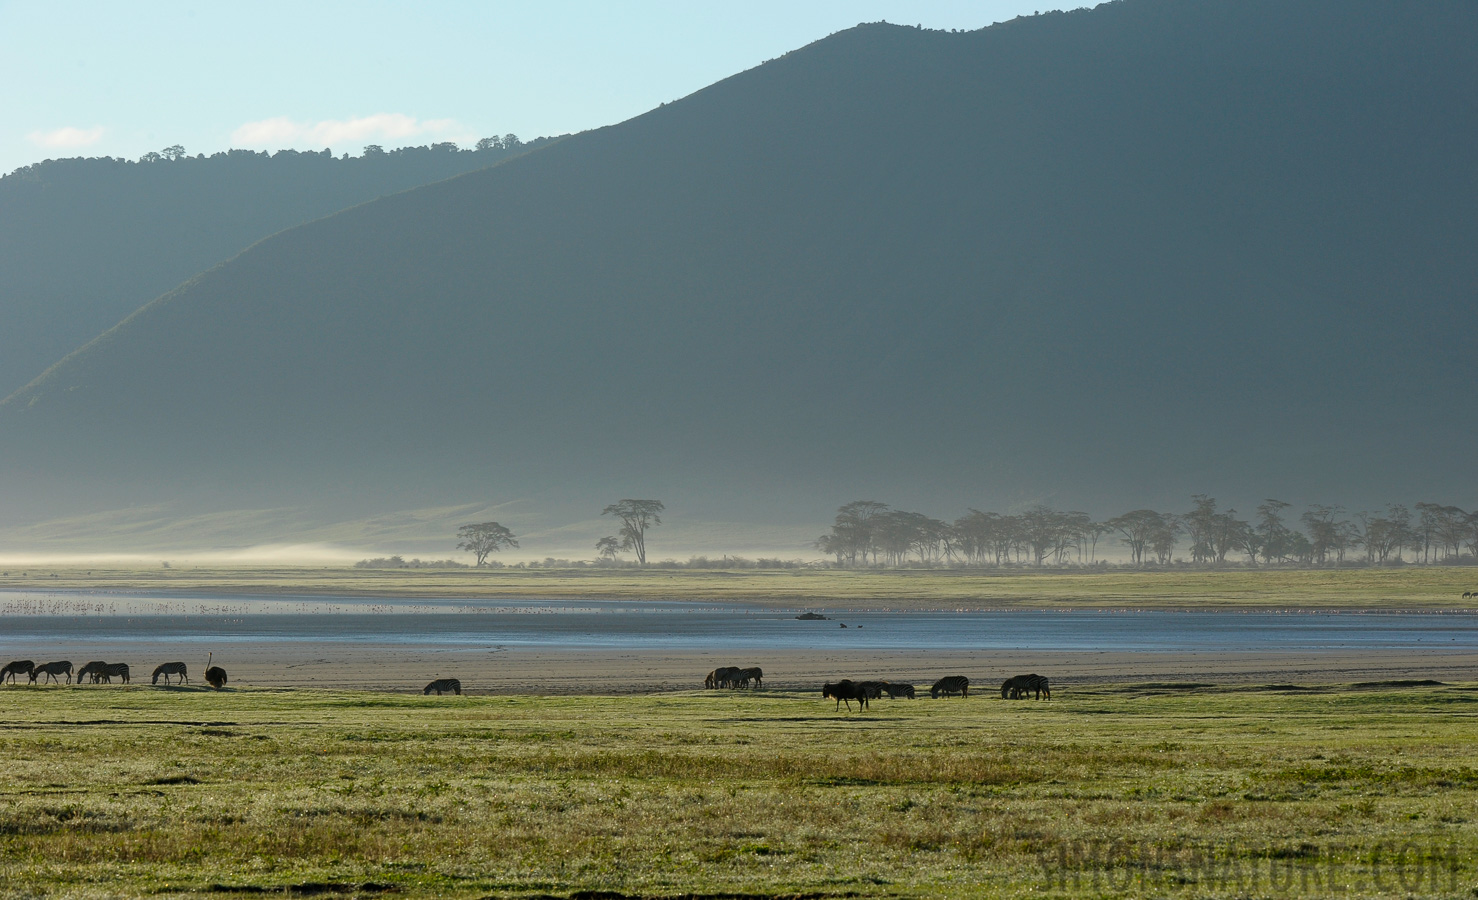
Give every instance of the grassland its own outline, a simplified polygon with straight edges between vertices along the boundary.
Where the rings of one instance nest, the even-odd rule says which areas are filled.
[[[1393,569],[1104,571],[1100,572],[939,570],[800,570],[528,569],[370,570],[349,568],[265,567],[88,568],[20,566],[0,573],[0,589],[191,592],[468,598],[533,597],[558,598],[625,598],[733,601],[786,607],[911,608],[981,609],[986,608],[1091,607],[1437,609],[1471,608],[1478,604],[1461,594],[1478,589],[1478,569],[1467,567],[1410,567]]]
[[[0,688],[0,897],[258,896],[263,893],[419,897],[940,896],[1469,896],[1478,879],[1477,685],[1388,684],[1240,689],[1187,685],[1128,685],[1059,690],[1052,701],[876,701],[869,712],[836,712],[817,696],[773,692],[567,698],[93,688]]]

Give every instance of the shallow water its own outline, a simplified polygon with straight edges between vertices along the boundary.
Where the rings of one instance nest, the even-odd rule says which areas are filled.
[[[1005,611],[825,611],[830,621],[797,621],[797,610],[778,610],[746,605],[672,602],[511,600],[481,601],[327,597],[164,595],[0,591],[0,643],[259,642],[333,642],[460,647],[667,650],[751,649],[860,650],[1279,651],[1291,652],[1371,649],[1478,650],[1478,615],[1462,613],[1259,612],[1135,610]]]

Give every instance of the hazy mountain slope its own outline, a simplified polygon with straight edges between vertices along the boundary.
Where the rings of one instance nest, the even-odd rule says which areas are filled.
[[[542,140],[511,150],[458,151],[442,147],[405,148],[374,156],[338,160],[326,153],[232,151],[208,157],[139,163],[109,158],[47,160],[0,177],[0,397],[20,388],[52,364],[154,298],[270,234],[362,202],[494,164],[546,142]]]
[[[287,500],[342,506],[534,497],[575,509],[623,496],[659,496],[714,517],[823,520],[835,504],[868,495],[950,516],[976,505],[1040,498],[1101,512],[1173,504],[1202,489],[1239,503],[1268,496],[1361,504],[1470,491],[1478,231],[1477,6],[1388,0],[1128,0],[1089,11],[1033,17],[965,35],[873,24],[841,33],[624,124],[578,136],[506,164],[374,202],[275,236],[149,306],[0,407],[12,508],[186,497],[201,505]]]

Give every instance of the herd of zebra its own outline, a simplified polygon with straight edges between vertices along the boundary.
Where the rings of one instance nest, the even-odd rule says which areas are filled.
[[[717,688],[742,689],[759,688],[763,687],[763,673],[761,668],[757,666],[747,667],[723,666],[712,671],[705,677],[705,687],[711,689]]]
[[[37,664],[30,660],[15,660],[0,669],[0,684],[8,679],[13,685],[19,675],[27,675],[30,684],[53,682],[60,683],[64,675],[67,684],[75,683],[110,684],[115,676],[124,684],[130,684],[130,667],[124,663],[107,663],[103,661],[91,661],[74,671],[72,662],[66,660]],[[163,676],[166,685],[170,684],[170,676],[178,676],[180,683],[188,683],[187,666],[182,662],[169,662],[160,665],[153,671],[152,684],[157,685]],[[208,666],[205,672],[205,680],[213,688],[218,690],[224,687],[229,679],[225,670],[218,666]]]
[[[855,681],[844,679],[838,682],[824,684],[821,697],[835,700],[837,710],[845,702],[850,710],[852,701],[857,701],[860,709],[868,708],[870,699],[879,699],[885,692],[892,700],[902,696],[913,700],[916,692],[913,685],[876,680]],[[1051,698],[1048,678],[1039,675],[1031,674],[1008,678],[1001,686],[1001,699],[1023,699],[1033,694],[1037,700]],[[965,676],[946,676],[935,682],[929,690],[933,699],[958,694],[963,698],[968,697],[969,679]]]

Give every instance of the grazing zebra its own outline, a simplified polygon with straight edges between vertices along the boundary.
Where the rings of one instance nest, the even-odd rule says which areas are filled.
[[[206,669],[204,676],[205,680],[213,688],[218,690],[225,686],[228,680],[227,673],[223,668],[216,666],[212,666]]]
[[[877,680],[867,680],[856,683],[858,688],[864,692],[868,699],[879,699],[884,690],[885,682]]]
[[[1472,591],[1466,592],[1461,596],[1465,599],[1478,598],[1478,591]]]
[[[887,693],[890,699],[896,699],[902,697],[909,699],[915,699],[915,687],[911,684],[883,682],[882,687],[883,692]]]
[[[427,685],[423,691],[423,695],[429,695],[434,691],[438,696],[442,695],[445,691],[450,691],[458,695],[462,695],[461,682],[455,678],[449,678],[436,680]]]
[[[105,683],[111,683],[111,677],[119,677],[122,683],[126,684],[130,683],[130,676],[129,665],[122,663],[116,663],[114,664],[107,664],[96,674]]]
[[[32,667],[29,677],[30,683],[36,683],[39,676],[45,675],[54,681],[58,681],[57,675],[66,674],[68,684],[72,683],[72,673],[73,669],[71,661],[55,661]]]
[[[755,688],[762,688],[763,671],[761,667],[755,666],[741,669],[739,675],[746,683],[753,680]]]
[[[842,703],[846,702],[850,711],[850,703],[854,700],[859,701],[859,709],[864,709],[868,707],[868,698],[866,690],[848,679],[844,679],[837,683],[826,683],[823,687],[822,694],[823,698],[835,698],[838,710]]]
[[[100,674],[107,664],[101,660],[88,662],[76,671],[75,675],[77,683],[81,684],[85,679],[94,684],[99,683],[101,675]]]
[[[710,688],[728,688],[737,686],[742,671],[739,667],[725,666],[713,670],[705,680],[706,686]]]
[[[954,693],[959,693],[962,697],[967,698],[968,694],[969,679],[965,676],[946,676],[935,682],[930,691],[932,698],[937,699],[942,695],[947,696]]]
[[[2,682],[8,677],[12,683],[15,683],[17,674],[30,674],[34,668],[34,663],[30,660],[17,660],[9,663],[2,669],[0,669],[0,682]]]
[[[178,675],[183,683],[188,683],[186,663],[181,662],[168,662],[160,665],[154,670],[152,684],[158,684],[160,677],[164,675],[166,686],[170,683],[169,676]]]
[[[1028,694],[1035,693],[1035,699],[1043,699],[1043,694],[1050,701],[1050,692],[1049,681],[1046,677],[1034,674],[1011,677],[1004,681],[1001,690],[1002,699],[1024,699]]]

